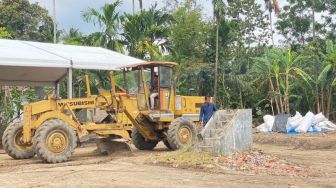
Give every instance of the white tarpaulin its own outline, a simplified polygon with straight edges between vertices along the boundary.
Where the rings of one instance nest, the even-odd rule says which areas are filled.
[[[0,39],[0,84],[11,85],[28,85],[26,84],[40,85],[51,84],[61,79],[65,74],[68,68],[99,70],[113,70],[121,66],[136,64],[144,62],[144,60],[138,59],[109,50],[103,48],[97,47],[76,46],[70,45],[57,44],[12,40]]]

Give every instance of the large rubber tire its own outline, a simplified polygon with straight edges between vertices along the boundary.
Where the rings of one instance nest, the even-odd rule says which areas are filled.
[[[3,134],[6,128],[5,126],[0,124],[0,148],[2,148],[2,140]]]
[[[7,126],[6,130],[5,130],[3,135],[2,140],[3,147],[7,154],[13,158],[14,159],[28,159],[34,157],[35,153],[33,146],[34,145],[30,143],[26,144],[22,142],[23,123],[19,122],[15,122]]]
[[[140,150],[153,150],[156,146],[158,143],[158,141],[146,141],[145,139],[137,129],[135,126],[133,126],[132,131],[131,138],[132,136],[132,141],[135,147]]]
[[[163,140],[164,145],[170,150],[172,150],[172,148],[169,143],[168,140]]]
[[[69,160],[77,146],[77,138],[75,130],[69,125],[65,122],[61,120],[57,119],[53,119],[45,122],[40,127],[36,132],[35,136],[33,140],[33,143],[37,156],[45,162],[50,163],[59,163],[64,162]]]
[[[176,118],[171,124],[167,132],[168,134],[167,139],[170,146],[172,150],[176,150],[180,149],[184,147],[193,145],[196,141],[196,137],[197,135],[195,125],[191,122],[185,119],[181,118]],[[187,135],[187,138],[182,136]]]

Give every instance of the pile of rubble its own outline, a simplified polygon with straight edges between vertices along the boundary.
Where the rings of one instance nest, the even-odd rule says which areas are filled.
[[[308,169],[288,164],[285,160],[280,160],[276,157],[264,154],[263,152],[258,150],[258,151],[245,152],[233,154],[226,156],[219,157],[217,160],[217,165],[221,167],[222,169],[226,170],[247,171],[258,174],[265,173],[270,175],[287,176],[294,176],[305,177],[317,175]]]
[[[298,111],[294,116],[290,117],[289,115],[285,114],[280,114],[276,116],[266,115],[263,117],[264,123],[257,127],[257,130],[261,132],[272,132],[293,133],[298,133],[317,132],[336,131],[336,125],[330,121],[321,113],[315,115],[311,112],[306,113],[303,117]]]

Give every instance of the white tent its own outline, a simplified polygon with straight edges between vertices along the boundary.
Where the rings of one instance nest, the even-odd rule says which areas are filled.
[[[35,42],[0,39],[0,84],[5,85],[38,85],[53,84],[59,81],[68,71],[69,84],[68,88],[72,88],[72,69],[110,70],[113,70],[121,66],[136,64],[144,62],[144,60],[138,59],[109,50],[103,48],[97,47],[76,46],[70,45],[56,44]],[[72,96],[71,91],[69,90],[70,94],[68,95]]]

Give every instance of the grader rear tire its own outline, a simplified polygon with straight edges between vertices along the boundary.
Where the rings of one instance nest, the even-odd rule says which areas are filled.
[[[178,118],[173,121],[170,126],[167,132],[168,134],[167,139],[170,146],[172,150],[177,150],[184,147],[189,146],[190,146],[196,142],[196,132],[195,125],[191,122],[187,120],[182,118]]]
[[[6,128],[5,126],[0,124],[0,148],[2,148],[2,140],[3,134]]]
[[[74,129],[69,125],[63,121],[56,119],[45,121],[42,125],[37,131],[33,140],[34,147],[36,152],[37,156],[45,162],[50,163],[59,163],[64,162],[69,160],[73,153],[77,145],[77,137]]]
[[[137,129],[137,128],[133,126],[132,131],[131,138],[132,136],[132,141],[135,147],[140,150],[153,150],[156,146],[158,143],[158,141],[146,141],[145,139]]]
[[[4,132],[2,139],[2,141],[3,147],[7,154],[13,158],[14,159],[28,159],[34,157],[35,153],[35,151],[32,144],[30,143],[23,143],[22,137],[23,135],[22,130],[23,132],[23,124],[20,122],[15,122],[15,123],[8,125],[8,126]]]

